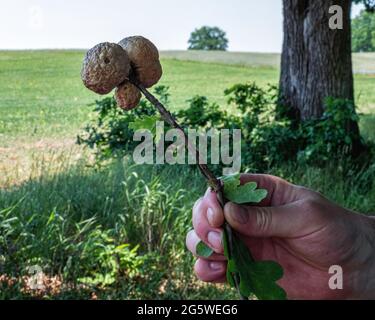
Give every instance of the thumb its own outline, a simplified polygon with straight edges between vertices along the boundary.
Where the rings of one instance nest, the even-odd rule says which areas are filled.
[[[226,221],[230,224],[232,228],[243,235],[255,237],[297,237],[315,231],[317,226],[312,223],[311,219],[314,215],[310,214],[308,215],[310,219],[306,219],[306,214],[307,212],[302,200],[300,200],[295,202],[275,207],[259,207],[238,205],[229,201],[224,207],[224,213]]]

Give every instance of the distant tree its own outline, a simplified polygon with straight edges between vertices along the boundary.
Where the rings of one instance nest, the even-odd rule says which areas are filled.
[[[375,15],[364,10],[363,9],[357,17],[352,20],[352,52],[368,52],[375,51]]]
[[[228,40],[226,37],[226,33],[222,30],[220,28],[216,27],[203,26],[203,27],[194,30],[191,34],[189,41],[188,40],[189,46],[188,50],[216,50],[225,51],[228,46]]]
[[[365,10],[370,13],[374,13],[375,11],[375,0],[353,0],[353,3],[358,4],[363,4],[365,6]]]

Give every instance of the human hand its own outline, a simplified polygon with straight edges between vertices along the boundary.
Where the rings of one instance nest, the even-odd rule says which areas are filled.
[[[251,181],[257,182],[259,188],[268,189],[268,197],[256,206],[242,206],[229,202],[222,209],[214,192],[208,190],[204,196],[195,203],[193,210],[193,230],[188,233],[186,243],[189,250],[196,256],[196,246],[201,239],[216,252],[208,258],[198,257],[194,269],[200,279],[207,282],[225,282],[226,263],[221,241],[224,218],[240,236],[250,250],[255,260],[275,260],[284,268],[284,277],[277,282],[287,293],[289,299],[346,299],[375,298],[375,220],[343,208],[331,202],[318,193],[305,188],[291,184],[277,177],[266,175],[255,175],[243,174],[241,178],[241,184]],[[332,275],[328,271],[332,265],[340,265],[343,271],[343,289],[332,290],[329,286],[329,280]]]

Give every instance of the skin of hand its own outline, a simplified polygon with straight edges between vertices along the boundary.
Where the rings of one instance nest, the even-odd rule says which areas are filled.
[[[193,229],[187,234],[186,243],[189,250],[196,256],[196,245],[201,240],[215,251],[209,258],[198,257],[194,267],[195,272],[199,279],[208,282],[226,282],[226,259],[223,254],[221,239],[224,218],[241,237],[251,251],[255,260],[275,260],[284,268],[284,277],[277,282],[287,293],[289,299],[368,299],[375,298],[375,219],[343,208],[331,202],[320,194],[303,187],[294,185],[278,177],[266,175],[242,174],[241,184],[251,181],[257,182],[259,188],[268,189],[268,197],[255,206],[238,205],[228,202],[222,210],[214,192],[208,189],[204,196],[195,203],[193,210]],[[329,286],[329,279],[334,275],[329,273],[329,268],[333,265],[342,266],[343,288],[332,290]]]

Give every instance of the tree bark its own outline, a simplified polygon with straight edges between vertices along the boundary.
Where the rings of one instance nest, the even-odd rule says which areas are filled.
[[[324,101],[326,97],[331,97],[352,100],[355,104],[354,97],[351,44],[351,23],[350,16],[352,0],[283,0],[283,11],[284,19],[283,23],[284,37],[281,61],[280,90],[278,112],[279,116],[286,116],[292,120],[294,124],[307,120],[321,117],[324,111]],[[355,157],[365,150],[361,140],[357,121],[352,121],[347,124],[345,129],[357,137],[352,146],[352,153]],[[342,9],[343,29],[330,29],[329,20],[332,16],[328,9],[333,5],[339,5]]]
[[[280,101],[282,105],[289,109],[289,116],[303,120],[320,117],[323,113],[324,107],[324,99],[329,96],[354,100],[353,89],[353,81],[351,51],[351,29],[350,18],[351,0],[283,0],[284,27],[284,39],[281,63],[280,90]],[[333,30],[329,28],[329,20],[331,16],[328,8],[333,5],[340,5],[343,10],[343,30],[337,29]]]

